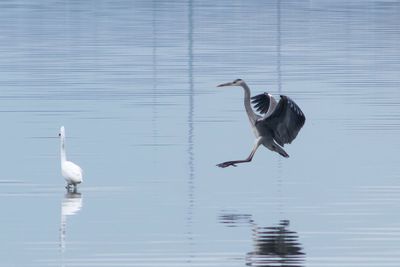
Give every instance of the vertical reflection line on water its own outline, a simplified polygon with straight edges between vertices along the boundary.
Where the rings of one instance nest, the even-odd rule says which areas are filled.
[[[259,266],[269,266],[272,261],[267,260],[268,256],[273,255],[277,256],[276,261],[282,266],[303,266],[305,254],[302,246],[298,239],[297,233],[288,229],[289,224],[289,220],[281,219],[278,226],[272,227],[258,228],[261,230],[257,233],[257,228],[252,228],[256,230],[256,233],[253,239],[254,240],[256,251],[248,253],[246,258],[251,262],[253,257]],[[277,26],[276,30],[277,36],[277,46],[276,51],[277,55],[277,73],[278,95],[282,94],[281,41],[281,36],[282,32],[281,25],[281,0],[277,0],[276,4],[277,22]],[[283,161],[282,157],[279,157],[277,166],[278,170],[277,178],[278,196],[278,211],[280,218],[284,218],[285,216],[283,184]],[[261,254],[261,258],[256,257]],[[245,265],[249,265],[248,261]]]
[[[152,31],[153,37],[152,50],[153,80],[152,78],[153,83],[152,94],[152,135],[153,149],[157,154],[158,146],[158,124],[157,126],[158,118],[158,96],[157,92],[158,88],[158,84],[157,51],[158,46],[157,33],[157,22],[156,20],[157,16],[156,11],[157,13],[157,0],[153,0],[152,17]],[[153,163],[156,165],[157,157],[153,157]]]
[[[276,64],[277,72],[277,76],[278,92],[280,96],[282,89],[282,84],[281,61],[281,0],[277,0],[276,4],[277,22],[276,35],[277,33],[277,45],[276,49],[277,65]],[[283,203],[283,188],[282,190],[283,185],[282,170],[283,172],[282,165],[282,159],[280,156],[278,159],[278,166],[277,164],[278,170],[277,180],[278,202],[279,200],[278,207],[280,216],[283,216],[283,210],[284,212]]]
[[[189,241],[189,244],[193,245],[193,232],[192,228],[193,220],[194,196],[194,171],[194,129],[193,121],[194,113],[194,92],[193,69],[193,0],[189,0],[188,3],[188,68],[189,96],[189,106],[187,122],[188,122],[188,146],[187,150],[188,156],[188,166],[189,170],[188,181],[188,199],[187,222],[187,237]]]
[[[281,73],[281,4],[280,0],[277,0],[277,6],[276,4],[277,12],[277,77],[278,91],[280,95],[281,93],[282,88]]]
[[[283,176],[282,171],[283,173],[283,166],[282,168],[283,163],[282,162],[282,158],[278,158],[277,171],[277,181],[278,207],[278,213],[281,219],[282,217],[283,219],[285,211],[284,205],[283,180]]]

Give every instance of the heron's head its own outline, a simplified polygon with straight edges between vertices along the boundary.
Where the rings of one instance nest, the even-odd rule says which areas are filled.
[[[224,83],[217,86],[218,87],[233,86],[243,86],[241,85],[245,82],[241,79],[237,79],[232,82]]]
[[[59,134],[59,138],[60,137],[64,138],[65,136],[65,130],[64,126],[61,126]]]

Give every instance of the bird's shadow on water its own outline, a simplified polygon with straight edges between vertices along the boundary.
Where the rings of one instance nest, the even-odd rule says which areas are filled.
[[[247,253],[245,257],[246,265],[249,266],[264,266],[299,267],[304,266],[305,256],[302,245],[299,241],[298,235],[295,231],[289,230],[290,221],[285,219],[280,220],[276,225],[264,227],[259,225],[255,222],[250,214],[241,214],[223,213],[219,215],[219,222],[229,227],[247,226],[251,228],[251,238],[253,241],[253,250]]]

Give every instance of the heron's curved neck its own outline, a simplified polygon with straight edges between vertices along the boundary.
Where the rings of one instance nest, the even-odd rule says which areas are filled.
[[[251,97],[250,89],[247,85],[247,84],[243,82],[242,85],[243,90],[244,88],[244,103],[245,109],[251,124],[254,125],[257,119],[257,117],[252,108],[251,105],[250,97]]]
[[[66,160],[65,144],[65,137],[61,137],[61,143],[60,147],[61,151],[61,164],[65,162]]]

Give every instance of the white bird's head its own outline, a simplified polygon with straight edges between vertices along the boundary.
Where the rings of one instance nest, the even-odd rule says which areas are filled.
[[[244,83],[245,82],[241,79],[237,79],[232,82],[224,83],[217,86],[218,87],[233,86],[242,86]]]
[[[64,138],[65,138],[65,130],[64,126],[61,126],[59,134],[59,137]]]

